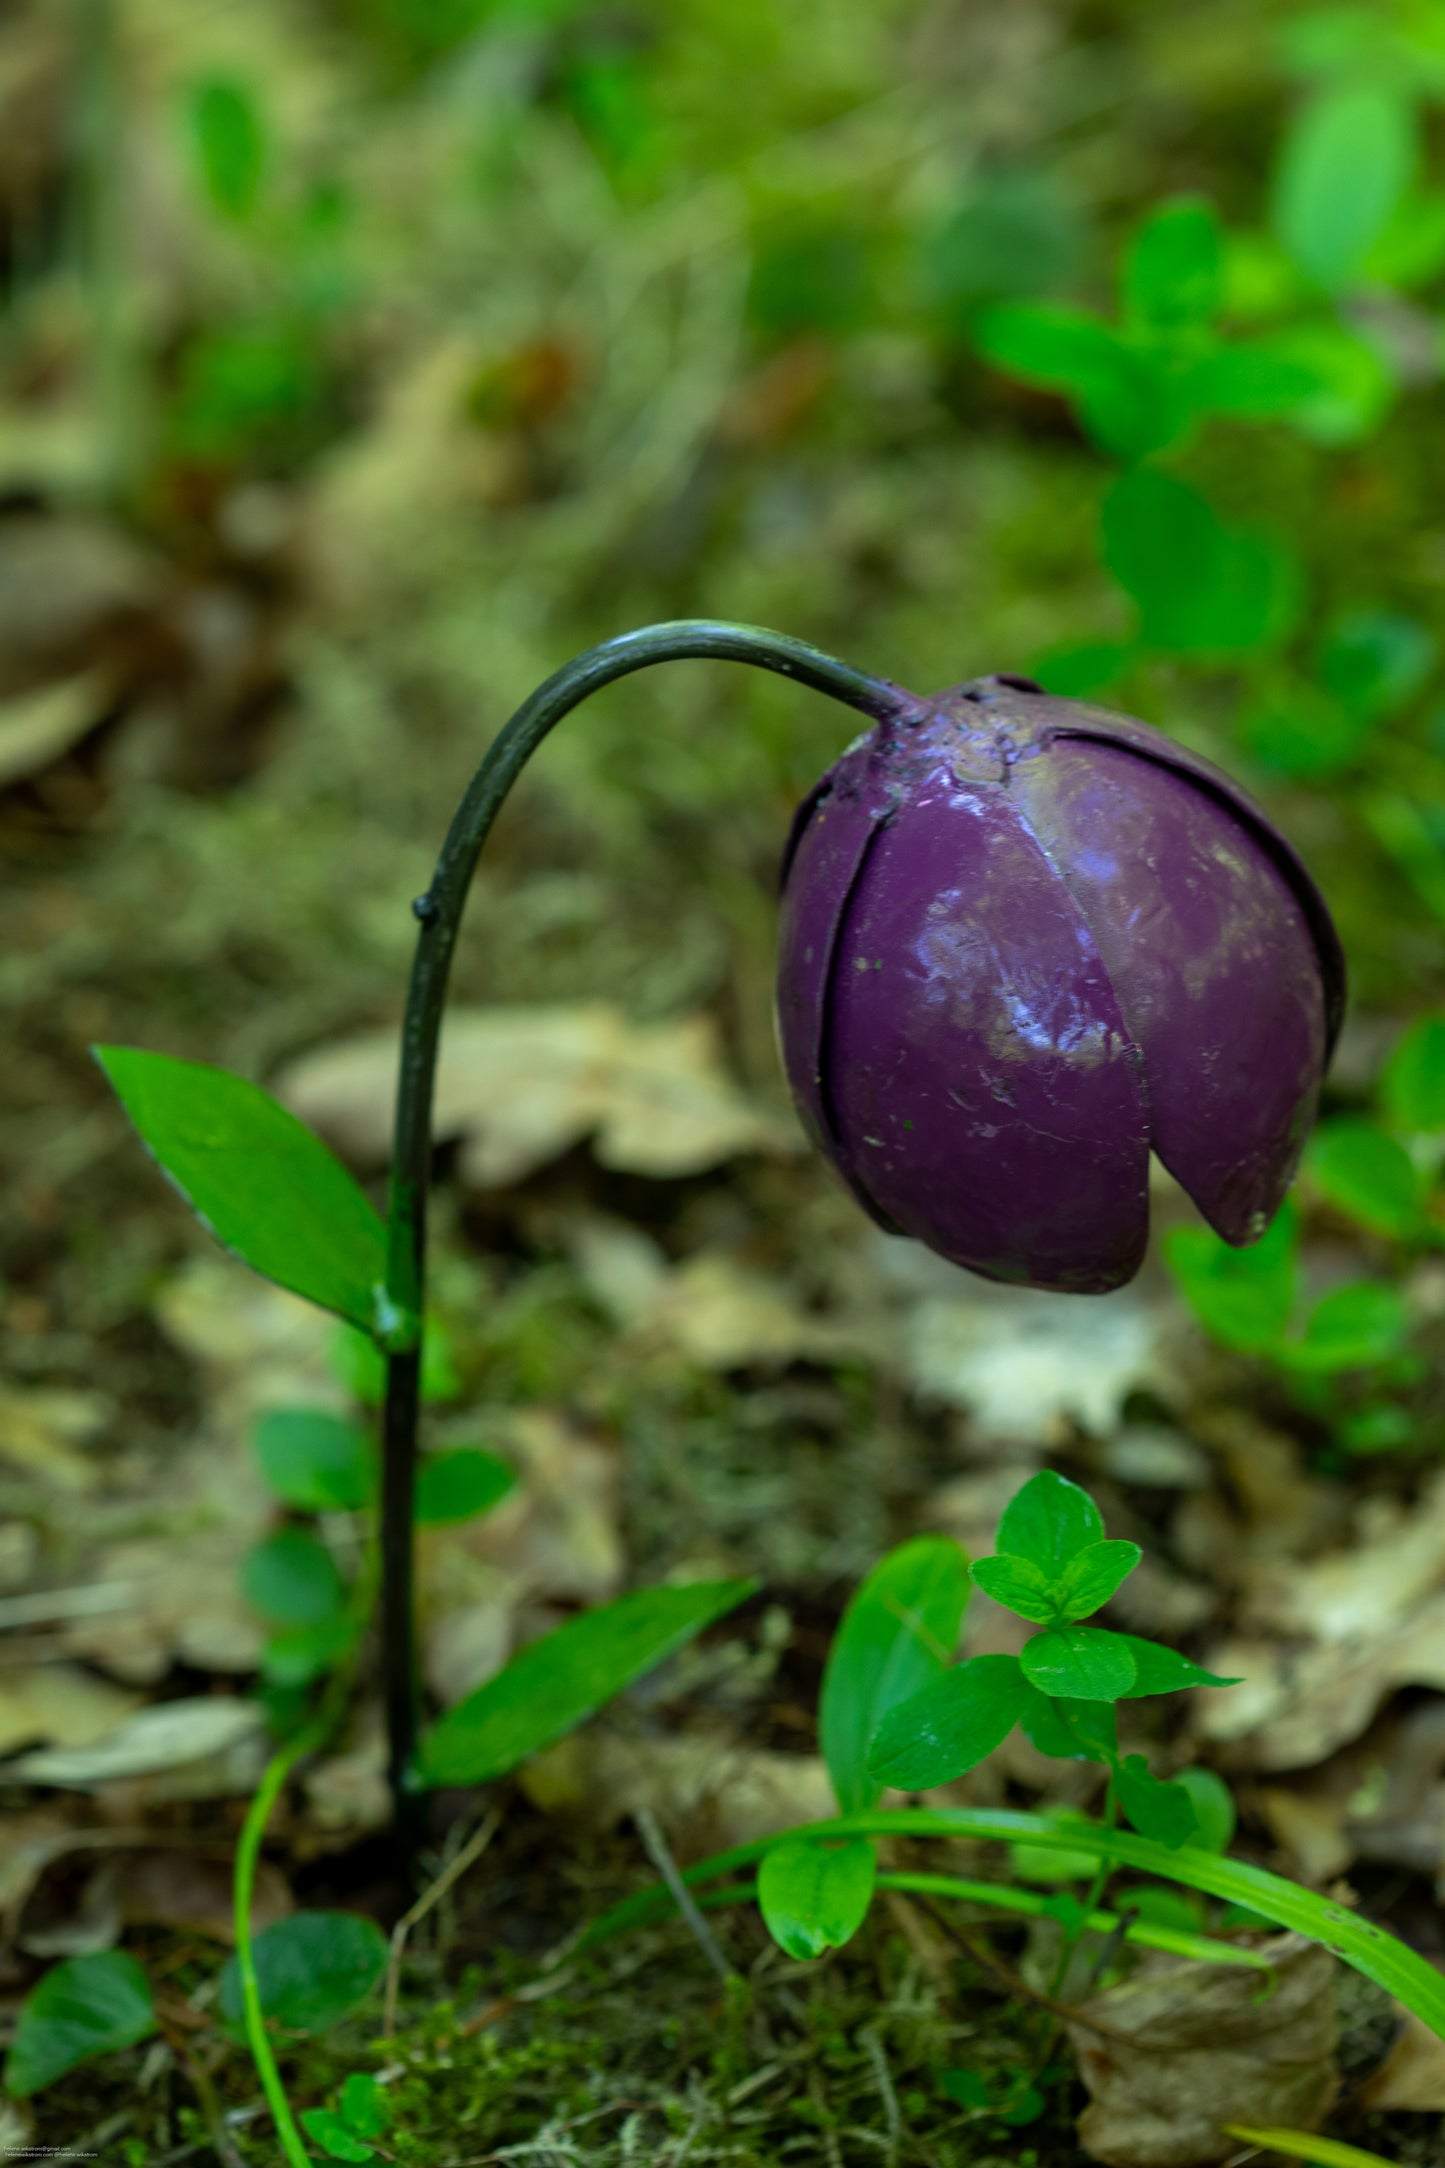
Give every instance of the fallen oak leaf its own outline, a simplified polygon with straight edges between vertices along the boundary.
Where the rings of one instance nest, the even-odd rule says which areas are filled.
[[[1205,2168],[1228,2159],[1235,2147],[1218,2122],[1221,2101],[1251,2122],[1298,2125],[1321,2118],[1335,2094],[1335,1962],[1323,1947],[1287,1932],[1255,1945],[1273,1966],[1274,1990],[1261,1998],[1259,1978],[1246,1971],[1147,1954],[1126,1980],[1078,2005],[1066,2024],[1091,2101],[1077,2122],[1080,2143],[1107,2168]],[[1111,2037],[1101,2041],[1095,2027],[1107,2025]]]
[[[1383,2063],[1373,2072],[1361,2090],[1360,2105],[1372,2112],[1387,2111],[1445,2112],[1445,2042],[1412,2012],[1398,2004],[1394,2006],[1403,2023]]]
[[[434,1133],[439,1142],[462,1140],[461,1180],[486,1189],[516,1184],[590,1136],[600,1165],[664,1180],[700,1173],[747,1152],[790,1154],[802,1148],[790,1121],[754,1104],[725,1076],[713,1020],[698,1014],[657,1025],[634,1025],[608,1002],[450,1011],[444,1027],[437,1074]],[[275,1081],[277,1096],[351,1158],[363,1164],[380,1164],[388,1153],[399,1038],[394,1032],[373,1032],[339,1041],[292,1062]]]

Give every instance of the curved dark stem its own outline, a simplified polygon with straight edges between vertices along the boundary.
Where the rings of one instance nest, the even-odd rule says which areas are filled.
[[[655,663],[688,658],[727,659],[789,676],[879,721],[913,719],[925,705],[900,688],[863,674],[800,641],[759,628],[702,620],[659,624],[604,643],[568,662],[531,695],[496,738],[461,801],[442,849],[430,889],[413,906],[421,925],[408,994],[399,1072],[388,1233],[388,1372],[383,1434],[382,1623],[391,1787],[403,1860],[410,1872],[419,1835],[420,1793],[414,1770],[417,1724],[413,1613],[413,1498],[425,1280],[426,1193],[430,1173],[432,1104],[438,1043],[450,969],[469,885],[493,822],[527,761],[557,723],[595,690]]]

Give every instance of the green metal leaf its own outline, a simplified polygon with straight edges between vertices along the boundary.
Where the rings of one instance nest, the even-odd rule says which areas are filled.
[[[884,1716],[869,1756],[869,1773],[883,1784],[903,1790],[925,1790],[950,1781],[977,1765],[1002,1742],[1022,1714],[1024,1684],[1017,1657],[985,1654],[954,1667]]]
[[[571,1730],[753,1592],[753,1580],[731,1580],[640,1590],[577,1618],[523,1649],[502,1671],[444,1714],[422,1740],[421,1779],[429,1786],[478,1784],[503,1775]]]
[[[356,1182],[314,1133],[259,1087],[225,1070],[129,1048],[102,1046],[93,1051],[145,1144],[210,1232],[256,1271],[372,1333],[384,1323],[385,1236],[382,1220]]]
[[[969,1591],[969,1564],[958,1544],[949,1537],[929,1535],[910,1540],[889,1553],[864,1580],[851,1599],[831,1645],[824,1671],[819,1711],[820,1746],[840,1807],[854,1812],[875,1804],[884,1787],[868,1773],[869,1748],[884,1716],[946,1670],[954,1658]]]
[[[128,2047],[150,2036],[157,2023],[147,1976],[134,1958],[118,1950],[70,1958],[49,1970],[21,2004],[3,2075],[4,2089],[17,2096],[29,2096],[92,2056]]]
[[[759,1867],[758,1902],[768,1930],[786,1953],[797,1959],[813,1959],[848,1942],[866,1917],[876,1878],[876,1852],[867,1838],[853,1838],[833,1844],[817,1844],[804,1840],[785,1842],[770,1850]]]

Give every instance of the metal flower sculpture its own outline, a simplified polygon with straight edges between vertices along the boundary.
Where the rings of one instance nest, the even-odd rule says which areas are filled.
[[[1150,1147],[1228,1243],[1245,1245],[1263,1233],[1293,1177],[1341,1019],[1345,966],[1327,907],[1294,851],[1247,793],[1211,764],[1146,725],[1006,677],[988,677],[885,718],[845,753],[798,812],[786,862],[777,1013],[784,1061],[804,1125],[865,1209],[885,1228],[910,1235],[987,1278],[1070,1292],[1107,1292],[1135,1275],[1147,1244]]]

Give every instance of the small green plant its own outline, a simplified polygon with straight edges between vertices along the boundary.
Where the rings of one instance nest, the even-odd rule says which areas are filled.
[[[1236,1252],[1203,1227],[1176,1227],[1165,1239],[1165,1260],[1204,1330],[1221,1346],[1273,1364],[1301,1403],[1329,1420],[1336,1448],[1349,1455],[1409,1448],[1420,1441],[1407,1396],[1425,1370],[1411,1343],[1413,1319],[1400,1283],[1413,1263],[1445,1243],[1445,1190],[1440,1182],[1445,1151],[1445,1017],[1427,1013],[1402,1033],[1382,1070],[1372,1113],[1331,1115],[1317,1126],[1304,1157],[1304,1189],[1318,1207],[1345,1222],[1379,1259],[1382,1270],[1332,1286],[1305,1305],[1300,1300],[1301,1215],[1291,1205],[1254,1248]]]
[[[368,2141],[383,2137],[389,2122],[389,2104],[374,2075],[356,2071],[347,2077],[337,2096],[335,2107],[304,2110],[301,2119],[307,2134],[320,2145],[329,2158],[350,2162],[361,2162],[375,2157],[376,2148]]]
[[[1388,1989],[1445,2037],[1445,1984],[1420,1956],[1366,1920],[1285,1879],[1227,1856],[1234,1810],[1226,1787],[1207,1770],[1161,1779],[1140,1753],[1120,1751],[1117,1704],[1182,1689],[1231,1685],[1163,1644],[1086,1623],[1141,1560],[1137,1545],[1106,1537],[1097,1507],[1082,1488],[1047,1470],[1023,1486],[1000,1520],[998,1553],[969,1565],[951,1538],[920,1537],[886,1557],[853,1596],[829,1655],[820,1709],[820,1741],[842,1815],[717,1855],[688,1869],[681,1878],[704,1908],[755,1900],[773,1937],[792,1958],[810,1960],[845,1945],[865,1922],[874,1892],[892,1890],[1057,1923],[1061,1947],[1052,1991],[1062,1989],[1083,1936],[1100,1936],[1104,1952],[1130,1945],[1213,1962],[1268,1969],[1265,1958],[1229,1933],[1273,1924],[1311,1937]],[[1017,1724],[1042,1754],[1101,1765],[1106,1774],[1103,1818],[964,1807],[882,1809],[885,1787],[921,1792],[956,1779],[994,1752]],[[1009,1846],[1013,1879],[994,1881],[878,1864],[879,1839],[990,1839]],[[1039,1628],[1018,1656],[953,1657],[971,1582]],[[584,1946],[667,1915],[675,1902],[669,1890],[654,1887],[615,1908],[585,1931]],[[968,2072],[943,2074],[962,2104],[1022,2122],[1032,2110],[1025,2092],[1004,2094]],[[1106,1882],[1120,1868],[1150,1878],[1106,1905]]]

